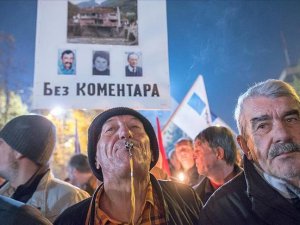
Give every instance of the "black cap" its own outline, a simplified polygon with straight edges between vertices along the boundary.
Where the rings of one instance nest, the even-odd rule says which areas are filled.
[[[101,168],[99,169],[96,168],[95,159],[97,148],[97,143],[99,139],[99,135],[101,134],[103,124],[110,118],[114,116],[125,115],[131,115],[137,118],[141,121],[148,136],[150,140],[150,146],[152,154],[152,160],[150,166],[150,170],[155,165],[158,159],[159,155],[159,149],[157,140],[155,132],[151,124],[148,119],[146,119],[143,115],[136,111],[130,108],[124,107],[118,107],[116,108],[112,108],[103,112],[96,117],[91,124],[88,131],[88,155],[90,166],[93,172],[97,178],[101,181],[103,181],[103,176]]]
[[[7,144],[12,148],[39,165],[43,165],[47,164],[53,152],[56,140],[56,130],[54,125],[51,121],[44,117],[39,115],[22,115],[15,118],[11,120],[4,126],[0,132],[0,138],[4,139]]]

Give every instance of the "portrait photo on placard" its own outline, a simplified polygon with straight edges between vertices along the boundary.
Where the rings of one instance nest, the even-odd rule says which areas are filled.
[[[127,52],[125,53],[126,57],[125,75],[127,77],[141,77],[143,76],[142,59],[142,53],[140,52]]]
[[[93,75],[104,75],[109,76],[110,74],[110,55],[108,51],[93,51],[93,63],[92,61],[93,69]]]
[[[75,75],[76,73],[76,51],[72,49],[59,49],[58,52],[58,57],[57,61],[58,65],[58,74],[61,75]]]

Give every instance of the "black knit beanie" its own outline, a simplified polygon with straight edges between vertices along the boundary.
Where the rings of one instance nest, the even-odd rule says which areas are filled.
[[[15,118],[11,120],[4,126],[0,132],[0,138],[4,139],[7,144],[12,148],[31,160],[39,165],[43,165],[47,164],[51,156],[54,149],[56,138],[56,132],[55,127],[51,121],[42,116],[38,115],[22,115]]]
[[[131,115],[137,118],[141,121],[148,136],[150,141],[150,146],[152,154],[152,160],[150,166],[151,169],[156,163],[158,159],[159,155],[159,151],[158,144],[155,132],[151,124],[148,119],[146,119],[143,115],[136,111],[132,109],[124,107],[119,107],[115,108],[112,108],[108,110],[103,112],[96,117],[91,124],[88,131],[88,155],[90,166],[95,176],[101,181],[103,181],[103,176],[101,168],[99,169],[96,168],[96,162],[95,158],[97,149],[97,143],[99,139],[99,135],[101,134],[103,124],[110,118],[114,116],[123,115]]]

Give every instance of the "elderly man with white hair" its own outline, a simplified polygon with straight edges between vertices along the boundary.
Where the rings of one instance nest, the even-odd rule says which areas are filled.
[[[300,113],[300,102],[299,97],[293,87],[283,81],[271,79],[257,84],[250,88],[242,95],[239,98],[235,113],[239,131],[238,142],[244,153],[244,172],[223,186],[212,195],[201,212],[199,224],[260,224],[293,225],[300,224]]]

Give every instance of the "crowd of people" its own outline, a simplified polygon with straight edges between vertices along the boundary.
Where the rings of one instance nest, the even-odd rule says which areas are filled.
[[[300,223],[300,98],[293,87],[282,81],[270,79],[254,85],[239,97],[235,112],[235,117],[239,132],[236,138],[228,128],[213,126],[200,130],[195,139],[181,138],[174,145],[174,149],[168,154],[171,173],[169,177],[158,172],[159,149],[155,131],[149,120],[137,111],[126,107],[118,107],[106,110],[97,116],[90,125],[88,132],[87,156],[83,154],[77,154],[71,157],[68,163],[68,178],[64,181],[54,178],[49,167],[49,161],[55,145],[55,127],[52,122],[40,115],[25,115],[16,117],[7,123],[0,131],[0,176],[3,180],[0,186],[0,224],[10,225],[15,224],[93,225],[104,224],[180,224],[184,225],[195,224],[201,225],[228,224],[258,224],[295,225]],[[242,164],[238,159],[239,150],[243,152]]]

